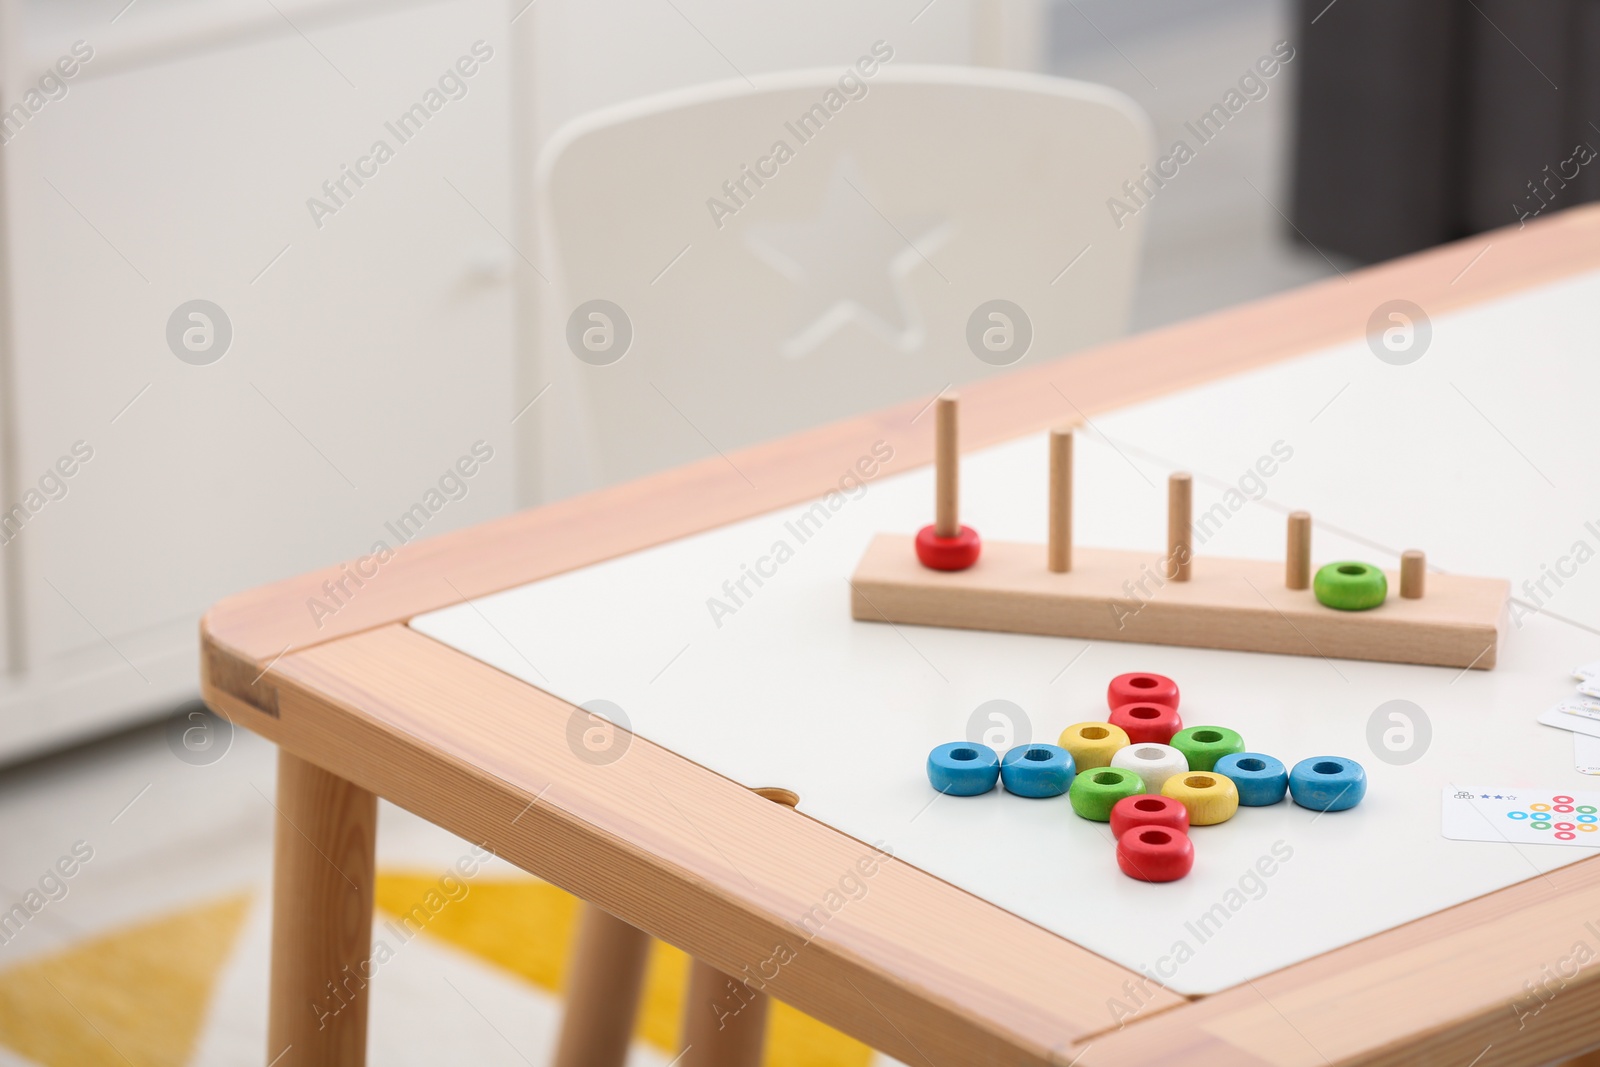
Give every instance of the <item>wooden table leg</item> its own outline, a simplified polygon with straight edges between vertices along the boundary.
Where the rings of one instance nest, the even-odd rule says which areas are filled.
[[[376,796],[284,751],[279,752],[277,785],[268,1061],[276,1067],[361,1067],[365,1059],[369,982],[376,970],[370,956],[375,879]]]
[[[695,959],[692,967],[686,1003],[681,1067],[760,1067],[767,1010],[767,996],[707,964]]]
[[[632,1036],[651,940],[648,935],[597,907],[585,904],[582,912],[566,994],[566,1007],[552,1067],[623,1067]]]

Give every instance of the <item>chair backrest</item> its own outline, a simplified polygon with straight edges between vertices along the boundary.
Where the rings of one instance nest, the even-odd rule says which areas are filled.
[[[536,192],[540,226],[539,361],[524,374],[525,396],[551,386],[542,414],[542,494],[546,499],[656,470],[996,373],[1021,359],[1046,359],[1116,336],[1126,328],[1143,222],[1124,188],[1151,156],[1148,120],[1132,101],[1103,87],[1043,76],[960,67],[893,67],[880,48],[850,69],[793,72],[666,94],[584,116],[554,133],[537,167]]]

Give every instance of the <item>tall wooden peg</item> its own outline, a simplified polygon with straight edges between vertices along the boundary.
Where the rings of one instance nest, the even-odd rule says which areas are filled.
[[[1190,580],[1192,559],[1192,540],[1191,525],[1192,503],[1192,476],[1187,472],[1176,472],[1169,477],[1167,575],[1170,580],[1182,582]]]
[[[1057,573],[1068,573],[1072,568],[1072,499],[1073,427],[1069,425],[1055,428],[1050,432],[1049,459],[1049,521],[1047,558],[1049,571]]]
[[[940,538],[955,538],[959,533],[959,468],[958,401],[953,394],[945,394],[936,399],[936,443],[935,456],[936,478],[936,508],[935,531]]]
[[[1426,567],[1425,554],[1419,550],[1404,551],[1401,557],[1400,580],[1400,597],[1410,599],[1420,599],[1424,596]]]
[[[920,562],[930,569],[946,571],[964,570],[977,562],[982,547],[977,532],[959,522],[959,459],[957,398],[951,394],[943,394],[935,401],[935,522],[920,529],[915,541],[915,550]]]
[[[1311,516],[1306,511],[1295,511],[1288,516],[1285,576],[1285,587],[1292,590],[1307,590],[1311,583]]]

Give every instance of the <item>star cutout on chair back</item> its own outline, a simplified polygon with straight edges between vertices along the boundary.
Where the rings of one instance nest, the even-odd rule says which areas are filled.
[[[756,256],[797,286],[795,329],[783,342],[783,354],[794,359],[808,354],[852,321],[901,351],[912,351],[921,346],[924,331],[906,278],[919,267],[939,272],[928,257],[948,240],[954,227],[946,220],[927,215],[896,216],[880,212],[874,192],[865,185],[850,157],[842,157],[834,168],[817,215],[807,220],[751,223],[744,230],[745,242]]]

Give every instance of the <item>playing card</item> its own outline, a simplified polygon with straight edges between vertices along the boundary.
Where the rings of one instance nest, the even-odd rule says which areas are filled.
[[[1563,710],[1563,705],[1558,704],[1539,716],[1537,720],[1540,724],[1600,737],[1600,720]]]
[[[1600,738],[1574,732],[1572,736],[1574,741],[1574,757],[1576,769],[1583,774],[1600,776]]]
[[[1600,791],[1564,791],[1546,788],[1474,788],[1447,786],[1443,789],[1442,834],[1451,840],[1560,845],[1600,849]]]
[[[1563,701],[1556,705],[1557,709],[1565,713],[1593,719],[1600,719],[1600,701],[1588,699],[1573,698]]]

